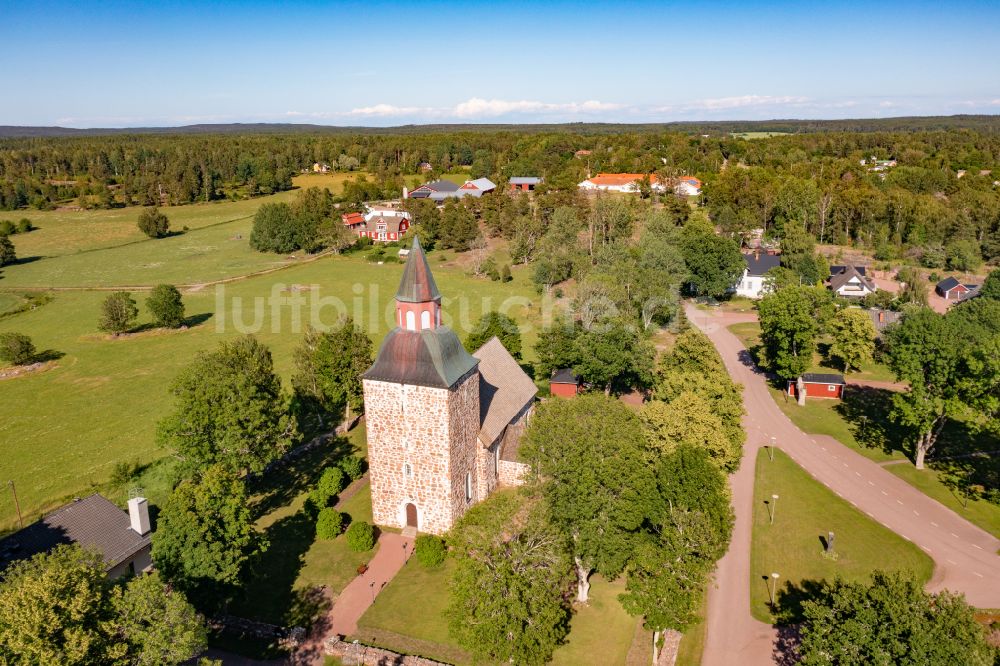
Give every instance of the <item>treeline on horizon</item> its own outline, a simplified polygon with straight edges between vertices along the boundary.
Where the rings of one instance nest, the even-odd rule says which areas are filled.
[[[943,246],[966,242],[961,251],[992,259],[1000,258],[1000,194],[994,183],[1000,175],[1000,116],[980,116],[859,121],[788,121],[825,127],[824,131],[804,131],[755,140],[722,134],[637,129],[620,125],[615,133],[588,132],[592,125],[567,125],[536,132],[528,128],[439,131],[421,126],[418,133],[354,132],[123,134],[95,136],[0,139],[0,209],[51,208],[73,200],[90,207],[145,206],[250,197],[290,189],[293,175],[321,161],[338,171],[360,172],[339,198],[351,209],[365,200],[399,196],[405,175],[421,173],[420,164],[432,164],[428,179],[453,171],[490,178],[502,186],[512,176],[544,176],[543,190],[575,191],[578,182],[597,172],[633,172],[662,176],[696,175],[706,183],[700,200],[717,226],[738,236],[759,228],[780,240],[789,221],[803,227],[820,241],[870,247],[880,259],[892,259],[911,251],[929,258],[925,265],[939,264]],[[913,123],[913,131],[834,131],[858,123]],[[874,173],[861,159],[896,159],[896,166]],[[733,123],[734,129],[771,127],[780,132],[778,124]],[[954,124],[953,129],[924,129],[936,123]]]

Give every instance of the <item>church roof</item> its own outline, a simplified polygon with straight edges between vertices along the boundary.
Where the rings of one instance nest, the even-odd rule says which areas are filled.
[[[412,247],[409,253],[402,278],[396,296],[396,301],[416,303],[439,300],[441,297],[428,264],[426,257],[419,243],[419,239],[415,237]]]
[[[479,362],[465,350],[455,333],[445,325],[434,328],[413,331],[397,328],[390,332],[384,340],[373,365],[362,377],[366,379],[439,388],[450,388],[460,379],[476,367]]]
[[[480,384],[480,416],[481,428],[479,437],[484,446],[489,446],[501,436],[507,427],[534,399],[537,392],[537,387],[495,335],[472,355],[479,360]]]

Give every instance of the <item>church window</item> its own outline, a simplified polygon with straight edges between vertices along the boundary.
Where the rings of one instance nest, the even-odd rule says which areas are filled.
[[[430,313],[427,309],[421,312],[421,329],[428,329],[431,327],[430,318]]]
[[[499,442],[495,448],[494,452],[493,467],[494,476],[498,476],[498,466],[500,455],[500,447]]]
[[[408,463],[404,463],[403,467],[405,476],[408,477],[412,476],[412,468],[410,464]]]
[[[472,480],[471,473],[467,473],[465,483],[466,501],[470,502],[472,498]]]
[[[413,311],[406,311],[406,330],[416,330],[415,315]]]

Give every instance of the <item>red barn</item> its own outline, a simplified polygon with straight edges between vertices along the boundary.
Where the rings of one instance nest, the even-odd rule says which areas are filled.
[[[846,383],[843,376],[838,374],[806,373],[800,377],[803,384],[806,398],[822,398],[841,399]],[[798,380],[789,380],[787,384],[787,392],[789,396],[798,398],[797,386]]]
[[[554,371],[550,379],[550,391],[553,396],[569,398],[576,396],[580,390],[580,378],[570,368],[562,368]]]
[[[936,285],[935,289],[938,294],[946,300],[954,300],[959,301],[968,297],[972,292],[976,290],[977,285],[962,284],[955,277],[947,277]]]

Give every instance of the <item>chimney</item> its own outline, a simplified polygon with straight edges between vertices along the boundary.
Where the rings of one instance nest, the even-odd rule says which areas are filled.
[[[407,200],[408,196],[408,188],[404,185],[402,192],[402,198]]]
[[[128,509],[131,529],[143,537],[150,532],[150,523],[148,507],[148,503],[146,499],[141,497],[138,497],[128,500]]]
[[[884,312],[880,310],[878,313],[878,320],[880,323],[884,322]]]

